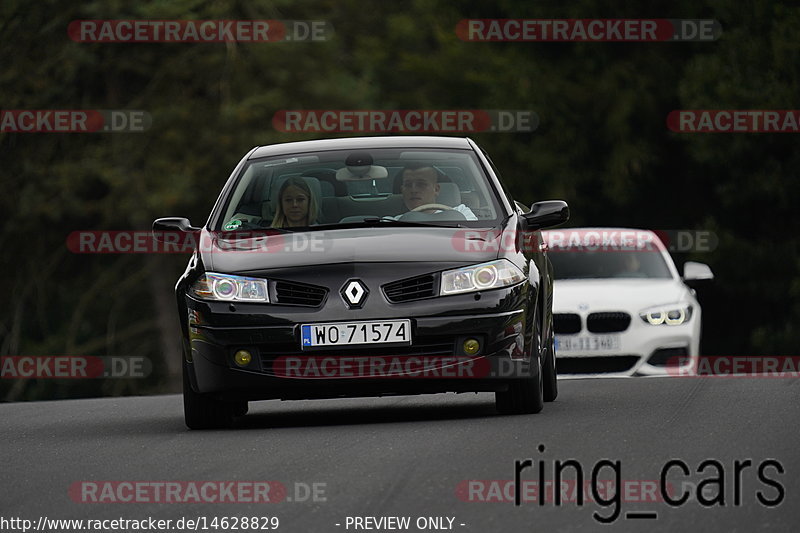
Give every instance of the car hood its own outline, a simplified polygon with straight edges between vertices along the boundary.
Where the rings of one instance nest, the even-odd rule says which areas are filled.
[[[201,254],[206,270],[232,273],[267,269],[353,262],[438,262],[472,264],[496,259],[499,255],[497,246],[465,246],[466,240],[486,239],[482,232],[461,228],[417,227],[372,227],[365,227],[286,233],[243,239],[230,239],[204,231],[201,237]]]
[[[590,280],[559,280],[554,283],[554,299],[553,308],[554,312],[586,312],[624,310],[634,314],[653,306],[686,301],[692,299],[689,289],[680,281],[672,279],[592,279]]]

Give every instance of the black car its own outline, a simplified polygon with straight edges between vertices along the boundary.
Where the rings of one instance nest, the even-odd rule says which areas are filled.
[[[538,230],[565,222],[570,214],[564,201],[537,202],[529,209],[514,201],[485,153],[469,138],[392,136],[308,141],[257,147],[245,155],[224,186],[205,226],[195,229],[186,218],[160,218],[152,226],[159,240],[175,239],[176,230],[197,239],[197,247],[176,287],[183,345],[185,423],[191,428],[223,427],[247,412],[248,401],[266,399],[297,399],[488,391],[495,392],[500,413],[535,413],[558,395],[552,323],[552,268]]]

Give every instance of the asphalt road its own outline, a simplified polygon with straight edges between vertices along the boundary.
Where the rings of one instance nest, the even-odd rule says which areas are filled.
[[[278,517],[278,532],[309,532],[451,530],[469,532],[638,530],[793,531],[800,529],[800,438],[800,383],[795,379],[743,378],[662,378],[658,379],[596,379],[561,381],[559,398],[538,415],[502,416],[495,414],[492,394],[444,395],[377,399],[253,403],[250,414],[229,431],[194,432],[184,429],[180,396],[169,396],[0,404],[0,432],[3,489],[0,498],[0,531],[20,531],[21,522],[1,522],[10,519],[88,519],[206,519],[197,530],[221,531],[221,517]],[[532,489],[541,469],[546,482],[553,479],[557,461],[577,460],[573,468],[564,468],[563,479],[574,479],[575,470],[582,469],[591,497],[592,471],[602,459],[620,462],[616,466],[599,464],[594,485],[606,503],[576,502],[575,484],[565,483],[564,501],[559,505],[547,497],[540,506]],[[261,485],[260,497],[281,500],[268,503],[193,503],[190,486],[236,480],[251,482],[276,482],[267,494]],[[661,470],[672,458],[685,462],[688,476],[676,465],[668,471],[669,497],[691,496],[682,506],[667,505],[657,489]],[[533,459],[533,467],[521,470],[521,505],[513,504],[515,460]],[[181,500],[171,504],[155,482],[186,481],[172,497]],[[617,502],[605,484],[619,472],[624,488]],[[409,517],[409,527],[393,522],[377,523],[364,517]],[[205,499],[232,498],[218,483]],[[151,482],[136,496],[124,481]],[[620,515],[609,525],[602,525],[594,515],[611,516]],[[735,462],[752,461],[737,476]],[[698,471],[708,458],[720,463]],[[123,498],[160,501],[120,503]],[[254,497],[242,483],[246,490],[233,499]],[[713,483],[699,484],[722,477],[722,489]],[[120,530],[108,521],[104,531]],[[271,524],[261,519],[257,529]]]

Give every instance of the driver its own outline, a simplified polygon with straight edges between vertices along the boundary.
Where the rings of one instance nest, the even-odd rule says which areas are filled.
[[[406,208],[410,211],[420,206],[437,203],[437,197],[440,191],[440,186],[438,182],[438,171],[431,166],[417,165],[412,165],[404,168],[401,174],[402,178],[401,189]],[[462,203],[452,208],[463,214],[467,220],[477,220],[476,216],[471,209]],[[442,210],[434,208],[423,212],[432,213],[441,212]]]

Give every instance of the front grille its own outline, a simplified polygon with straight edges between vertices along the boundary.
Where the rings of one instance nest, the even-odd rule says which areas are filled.
[[[321,287],[293,282],[281,281],[277,281],[275,285],[276,299],[276,303],[290,305],[297,305],[313,307],[319,307],[322,303],[327,293],[327,289]]]
[[[687,348],[682,347],[680,348],[664,348],[656,350],[648,359],[648,363],[654,366],[663,367],[676,367],[685,365],[690,361]]]
[[[631,321],[631,317],[628,313],[622,312],[599,312],[589,314],[587,318],[587,330],[593,333],[602,333],[621,332],[626,330],[629,326]]]
[[[557,368],[559,374],[591,374],[614,373],[630,371],[639,360],[639,356],[631,355],[626,355],[622,356],[602,356],[580,357],[557,357]]]
[[[436,288],[436,277],[432,274],[427,274],[390,283],[383,286],[383,291],[387,299],[392,303],[399,303],[413,301],[435,296]]]
[[[557,334],[568,334],[579,333],[582,329],[580,316],[578,314],[570,313],[557,313],[553,315],[553,322],[554,332]]]

